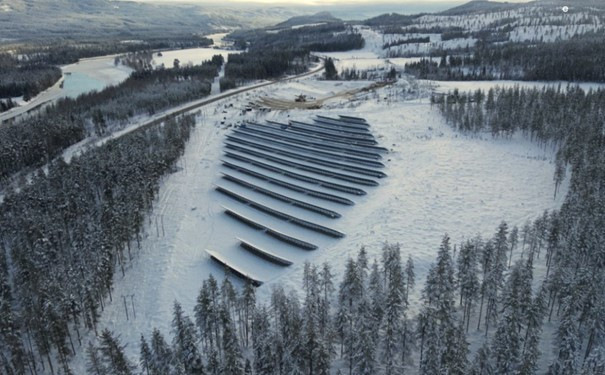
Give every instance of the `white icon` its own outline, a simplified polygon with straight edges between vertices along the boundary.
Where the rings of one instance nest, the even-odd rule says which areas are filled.
[[[566,13],[569,11],[569,7],[567,6],[563,6],[562,9],[563,12]]]

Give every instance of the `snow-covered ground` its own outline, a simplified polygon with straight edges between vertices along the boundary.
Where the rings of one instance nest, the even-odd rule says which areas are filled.
[[[302,91],[325,97],[344,89],[341,82],[316,81],[311,77],[243,93],[205,107],[198,116],[198,124],[175,173],[167,176],[162,185],[158,201],[146,228],[141,252],[124,277],[117,275],[113,303],[107,305],[101,319],[101,325],[120,333],[129,355],[138,356],[136,343],[141,333],[149,334],[154,326],[165,332],[169,331],[173,300],[179,300],[187,312],[191,312],[202,281],[212,274],[221,279],[225,271],[210,259],[205,249],[214,250],[265,283],[258,291],[259,299],[266,299],[274,285],[299,288],[305,261],[331,263],[339,281],[347,257],[355,255],[361,245],[365,245],[371,257],[379,255],[384,241],[401,243],[404,256],[411,255],[416,263],[418,286],[411,305],[416,307],[420,288],[444,233],[448,232],[454,243],[477,234],[491,236],[502,219],[517,226],[549,209],[558,207],[567,188],[566,181],[557,199],[553,199],[553,154],[519,137],[512,139],[493,139],[488,135],[477,137],[465,136],[451,130],[427,99],[403,100],[401,96],[408,86],[387,87],[375,93],[363,93],[352,99],[338,98],[328,102],[321,110],[260,113],[241,111],[246,104],[263,95],[292,99]],[[319,200],[275,186],[221,166],[221,159],[232,161],[223,155],[225,136],[232,133],[232,126],[246,119],[286,121],[290,119],[310,120],[316,114],[333,116],[347,114],[366,118],[379,142],[390,150],[383,160],[388,177],[379,180],[379,187],[362,187],[368,194],[360,198],[336,192],[247,165],[251,169],[282,180],[328,193],[345,196],[355,202],[355,206],[344,206]],[[281,221],[242,204],[215,191],[215,185],[220,185],[255,201],[295,216],[346,233],[345,239],[332,239]],[[291,197],[337,211],[343,217],[331,219],[283,203],[220,178],[223,172]],[[224,215],[225,206],[273,228],[318,245],[318,251],[304,251],[281,243]],[[237,236],[294,261],[292,266],[283,268],[267,262],[239,248]],[[121,296],[132,295],[137,316],[127,321]],[[367,82],[345,83],[350,88]],[[74,362],[81,367],[83,362],[80,356]],[[331,179],[304,172],[296,171],[318,178]]]
[[[163,65],[168,68],[173,67],[174,60],[178,59],[181,66],[188,65],[188,64],[197,65],[201,64],[204,60],[210,60],[215,55],[222,55],[227,62],[228,53],[237,53],[237,51],[224,49],[212,48],[193,48],[191,49],[187,49],[167,51],[161,52],[162,56],[159,56],[158,53],[154,53],[152,64],[155,66],[159,66]]]

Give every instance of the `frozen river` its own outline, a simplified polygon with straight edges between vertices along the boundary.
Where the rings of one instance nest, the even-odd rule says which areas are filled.
[[[17,100],[21,105],[9,111],[0,114],[0,122],[23,115],[44,105],[65,97],[75,98],[80,95],[95,90],[99,91],[111,85],[119,84],[128,78],[132,71],[129,67],[119,64],[115,65],[115,58],[119,55],[108,55],[93,58],[83,59],[76,63],[62,66],[63,77],[57,83],[28,102]],[[162,51],[160,57],[156,51],[153,56],[152,64],[157,67],[163,64],[167,67],[172,67],[174,60],[178,59],[181,65],[190,64],[197,65],[217,54],[221,55],[227,60],[229,53],[238,53],[225,48],[229,45],[223,39],[226,34],[214,34],[208,36],[215,41],[214,47],[182,49]]]

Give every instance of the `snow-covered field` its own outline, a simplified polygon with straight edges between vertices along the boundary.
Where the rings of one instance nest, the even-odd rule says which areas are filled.
[[[222,55],[227,62],[228,53],[237,53],[237,51],[223,49],[207,48],[194,48],[188,49],[167,51],[163,51],[160,57],[158,53],[154,53],[152,64],[155,66],[159,66],[163,65],[168,68],[173,67],[174,60],[177,58],[182,66],[190,64],[195,65],[200,65],[203,61],[211,59],[213,55]]]
[[[120,333],[122,341],[130,343],[126,351],[134,357],[139,353],[136,344],[141,333],[149,334],[154,326],[168,333],[173,301],[178,300],[189,313],[192,309],[201,283],[211,274],[221,279],[225,271],[210,259],[205,249],[214,250],[265,283],[258,291],[259,299],[266,299],[274,285],[299,288],[304,262],[330,262],[339,280],[347,257],[353,256],[364,244],[372,257],[379,255],[384,241],[401,243],[404,256],[411,255],[416,263],[418,280],[421,285],[444,233],[448,232],[454,243],[477,234],[491,236],[501,219],[517,225],[561,204],[566,187],[553,200],[553,153],[518,137],[511,139],[493,139],[488,135],[477,137],[465,136],[451,130],[426,99],[403,100],[401,96],[408,86],[387,87],[375,93],[365,93],[352,99],[338,98],[328,102],[321,110],[260,113],[242,111],[243,105],[263,95],[291,98],[303,91],[322,96],[344,89],[339,82],[317,81],[312,77],[255,90],[205,106],[198,117],[198,125],[179,164],[179,171],[165,178],[154,212],[147,225],[141,251],[124,277],[116,276],[114,302],[107,305],[100,323]],[[298,181],[248,165],[248,168],[282,180],[328,193],[345,196],[356,203],[352,207],[326,202],[275,186],[221,166],[221,159],[232,161],[223,155],[225,136],[232,133],[232,127],[246,119],[286,121],[290,119],[309,120],[317,114],[335,117],[339,114],[349,114],[366,118],[379,142],[390,150],[384,157],[386,178],[378,179],[379,187],[362,187],[368,194],[362,197],[348,195]],[[220,185],[246,197],[292,215],[346,233],[345,239],[332,239],[281,221],[242,204],[215,191],[215,185]],[[283,203],[220,178],[223,172],[282,194],[336,211],[343,216],[338,219],[331,219]],[[320,249],[313,251],[299,250],[252,229],[224,214],[225,206],[273,228],[318,245]],[[294,265],[285,268],[269,263],[239,248],[237,236],[294,261]],[[132,296],[137,315],[127,322],[122,296]],[[411,305],[419,298],[419,285]],[[329,178],[297,171],[318,178]],[[366,81],[346,85],[364,85]],[[81,356],[74,362],[82,364]]]

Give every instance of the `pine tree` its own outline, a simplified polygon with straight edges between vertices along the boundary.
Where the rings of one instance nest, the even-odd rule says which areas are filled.
[[[322,339],[319,329],[320,301],[321,297],[321,292],[319,288],[319,281],[316,267],[311,266],[307,263],[305,266],[305,291],[306,295],[303,308],[303,342],[302,349],[307,371],[304,371],[312,375],[317,365],[317,358],[319,346]]]
[[[442,369],[441,366],[441,357],[443,345],[444,345],[441,340],[441,334],[437,325],[436,313],[432,309],[431,307],[426,307],[421,314],[424,329],[423,336],[422,345],[424,349],[421,355],[420,361],[419,374],[424,375],[440,374]]]
[[[414,288],[415,282],[414,262],[410,254],[407,260],[405,269],[405,273],[406,279],[405,277],[406,287],[405,300],[407,304],[409,300],[409,294],[410,290]]]
[[[354,346],[353,350],[354,354],[354,358],[353,373],[360,375],[371,375],[375,374],[377,370],[376,351],[376,347],[372,314],[372,310],[367,298],[362,298],[358,307],[358,313],[354,329],[355,333]]]
[[[508,267],[510,268],[512,263],[513,252],[516,248],[518,243],[519,231],[517,227],[518,226],[514,226],[509,235],[508,239],[510,250]]]
[[[598,375],[605,374],[605,345],[601,344],[593,350],[591,354],[587,359],[584,364],[582,368],[582,375]]]
[[[150,369],[152,365],[153,355],[150,347],[143,335],[141,335],[140,342],[140,355],[139,364],[144,375],[151,375]]]
[[[203,369],[202,362],[197,345],[198,339],[194,324],[189,317],[185,315],[180,304],[175,301],[173,309],[173,317],[172,326],[173,340],[172,344],[175,360],[182,365],[187,374],[203,374]]]
[[[564,307],[564,311],[562,316],[557,334],[557,357],[555,361],[550,367],[548,373],[552,375],[572,375],[577,373],[579,369],[579,351],[581,346],[579,341],[578,328],[576,325],[576,319],[574,311],[574,304],[569,299],[574,297],[567,297],[562,303]]]
[[[384,313],[385,307],[384,305],[385,301],[384,288],[377,261],[374,260],[369,278],[368,291],[368,297],[371,299],[370,306],[372,312],[371,317],[373,337],[375,342],[378,342],[379,331]]]
[[[331,341],[333,335],[331,321],[331,304],[330,304],[334,290],[333,277],[329,264],[324,263],[319,274],[319,285],[321,294],[319,312],[319,330],[324,333],[324,338],[329,341]]]
[[[333,61],[330,57],[324,60],[325,78],[328,80],[334,80],[338,79],[338,73],[335,66]]]
[[[357,302],[363,294],[363,285],[359,277],[360,276],[355,262],[350,258],[346,265],[344,276],[339,288],[339,308],[336,322],[336,329],[340,336],[341,342],[341,353],[343,350],[348,362],[349,373],[352,373],[353,363],[353,340],[354,342],[353,322],[356,312]]]
[[[542,323],[546,309],[546,303],[545,298],[546,292],[546,288],[543,286],[532,301],[526,317],[527,326],[525,334],[524,343],[521,357],[522,359],[520,367],[518,371],[519,375],[532,375],[536,373],[537,367],[537,362],[540,355],[539,343],[542,330]]]
[[[517,316],[512,315],[512,311],[508,308],[505,312],[500,321],[494,337],[494,341],[492,347],[492,352],[494,356],[494,365],[496,373],[501,374],[513,373],[516,370],[519,359],[519,345],[520,345]]]
[[[478,350],[473,361],[469,375],[497,375],[492,366],[490,358],[492,354],[486,341]]]
[[[385,250],[386,254],[384,264],[386,272],[387,280],[385,307],[383,322],[383,329],[384,333],[382,347],[382,362],[384,365],[386,375],[396,374],[402,372],[402,364],[399,360],[401,356],[400,340],[403,334],[403,321],[405,318],[405,312],[406,306],[403,298],[405,289],[404,285],[403,272],[401,263],[399,246],[385,245]]]
[[[441,368],[443,372],[453,375],[467,375],[469,366],[468,359],[469,348],[468,350],[468,343],[464,332],[463,325],[457,325],[446,328],[443,334],[444,338],[444,345],[441,356]]]
[[[152,333],[151,344],[151,352],[152,354],[151,359],[148,364],[150,371],[150,375],[172,374],[173,373],[178,374],[174,367],[177,366],[177,362],[174,357],[174,355],[161,333],[158,329],[154,329]]]
[[[275,360],[272,347],[272,329],[268,318],[269,314],[265,306],[261,306],[254,311],[252,325],[252,346],[254,357],[254,370],[257,375],[270,375],[274,373],[275,369]]]
[[[225,375],[241,375],[243,372],[241,360],[241,354],[237,339],[234,325],[226,306],[224,304],[220,314],[223,334],[222,347],[224,355],[221,373]]]
[[[107,369],[108,373],[118,375],[133,375],[136,368],[128,359],[123,352],[124,348],[119,342],[119,339],[114,337],[108,329],[104,329],[101,334],[99,350],[102,355],[102,363]]]
[[[249,344],[250,324],[252,313],[255,307],[256,301],[255,289],[253,285],[249,282],[245,284],[244,289],[242,293],[243,317],[244,324],[243,325],[243,330],[244,344],[247,348]]]
[[[490,281],[492,281],[489,276],[492,266],[495,261],[495,254],[493,245],[491,241],[487,241],[482,248],[481,257],[482,279],[480,289],[480,305],[478,318],[477,325],[477,330],[479,330],[483,311],[484,302],[487,292],[490,287]]]
[[[217,352],[218,351],[212,350],[208,356],[206,368],[208,375],[221,375],[221,367]],[[261,375],[265,374],[265,373],[260,372],[257,374]],[[266,373],[266,374],[270,374],[272,373]]]
[[[468,241],[461,246],[459,255],[457,259],[457,273],[458,283],[460,290],[460,304],[463,309],[462,321],[466,323],[466,332],[468,332],[473,301],[478,297],[479,290],[478,269],[477,257],[478,258],[476,242]]]
[[[104,364],[102,359],[99,355],[99,349],[95,347],[93,343],[90,341],[86,349],[87,365],[86,369],[88,374],[93,375],[109,375],[110,373]]]

